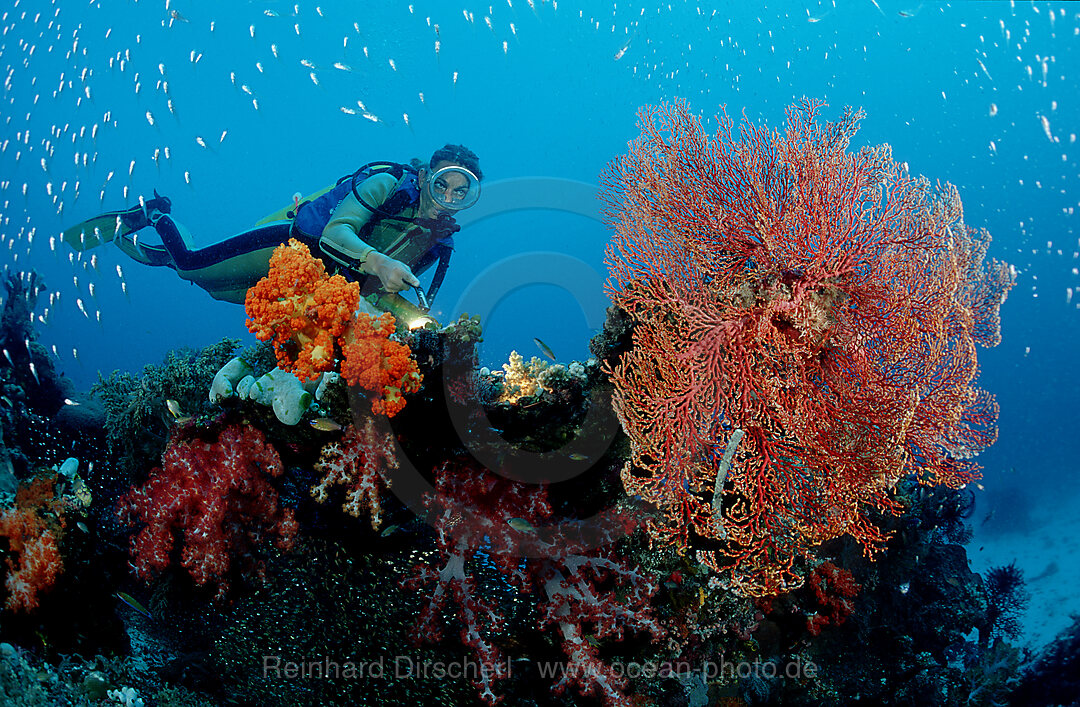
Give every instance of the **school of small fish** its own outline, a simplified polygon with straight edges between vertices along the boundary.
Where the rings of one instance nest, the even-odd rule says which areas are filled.
[[[280,117],[301,104],[336,115],[359,131],[405,129],[424,136],[450,97],[485,84],[484,68],[462,60],[463,48],[483,53],[484,62],[512,61],[519,48],[565,54],[567,47],[545,47],[547,26],[573,24],[602,57],[662,97],[682,95],[697,84],[701,97],[713,100],[712,91],[736,95],[761,68],[753,57],[787,52],[787,69],[794,72],[801,60],[838,53],[831,26],[846,13],[864,12],[878,38],[885,29],[948,20],[944,9],[915,0],[897,5],[864,0],[846,4],[831,0],[784,10],[749,27],[738,25],[724,9],[688,4],[695,36],[670,31],[671,4],[626,9],[621,3],[568,11],[555,0],[507,0],[431,9],[429,16],[411,4],[395,10],[403,43],[335,8],[254,0],[219,16],[210,6],[171,0],[128,4],[133,21],[122,26],[102,21],[100,0],[75,5],[57,0],[12,0],[0,12],[0,62],[5,72],[0,146],[0,249],[11,268],[23,268],[46,251],[68,267],[67,277],[41,296],[49,303],[34,320],[45,328],[59,321],[100,327],[109,316],[98,304],[105,292],[130,292],[115,249],[72,249],[59,233],[91,213],[128,206],[156,184],[184,184],[196,200],[200,177],[221,161],[241,161],[252,148],[251,131],[270,115]],[[1080,33],[1080,16],[1070,4],[1003,3],[995,32],[973,34],[957,26],[967,43],[954,72],[956,86],[936,87],[933,95],[943,109],[957,90],[985,92],[980,117],[995,121],[996,133],[979,145],[990,161],[1017,154],[1019,139],[1034,133],[1068,165],[1075,161],[1076,126],[1060,110],[1054,92],[1073,80],[1063,59],[1034,46],[1033,31],[1074,40]],[[1027,176],[1019,185],[1059,196],[1053,205],[1071,216],[1080,203],[1067,187]],[[1019,116],[998,92],[1012,86],[1046,95],[1040,110]],[[250,122],[218,119],[202,104],[215,101],[227,102],[249,113]],[[1063,244],[1029,249],[1031,253],[1080,259],[1080,242]],[[791,43],[787,35],[797,26],[826,39],[820,44]],[[1073,267],[1064,303],[1080,308],[1078,271]],[[391,97],[370,87],[389,80],[411,88]],[[117,226],[81,235],[79,240],[110,240],[122,230]],[[849,47],[844,61],[856,66],[867,59],[867,47]],[[78,347],[50,345],[56,356],[78,360]],[[46,209],[57,217],[47,226],[32,222],[29,215]],[[153,146],[131,155],[124,151],[130,134],[134,144]],[[1018,229],[1025,237],[1033,224],[1024,219]],[[538,341],[542,353],[553,359],[550,349]]]

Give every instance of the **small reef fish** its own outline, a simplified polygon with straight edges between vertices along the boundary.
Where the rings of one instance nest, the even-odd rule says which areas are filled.
[[[174,9],[170,11],[170,18],[175,21],[180,22],[189,23],[189,20],[182,15],[179,11]]]
[[[116,595],[120,600],[139,613],[148,618],[153,618],[151,614],[140,602],[124,592],[117,591]]]
[[[173,417],[178,419],[182,417],[183,413],[181,407],[177,401],[169,398],[166,402],[166,405],[170,413]]]
[[[588,459],[588,456],[580,453],[570,453],[568,456],[571,460],[576,461],[584,461]]]
[[[630,47],[637,34],[636,30],[617,51],[614,55],[614,61],[618,61],[622,59],[625,54]]]
[[[335,432],[342,429],[341,425],[329,418],[321,417],[310,421],[311,427],[317,430],[327,432]]]
[[[551,348],[548,345],[538,338],[534,337],[534,341],[542,353],[553,361],[557,360],[555,355]]]
[[[519,532],[536,532],[536,528],[526,520],[522,518],[513,518],[508,520],[508,525]]]
[[[89,506],[92,502],[92,494],[88,486],[82,478],[76,477],[73,482],[72,487],[72,492],[75,497],[84,508]]]

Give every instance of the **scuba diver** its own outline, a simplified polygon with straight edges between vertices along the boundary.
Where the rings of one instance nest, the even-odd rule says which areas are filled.
[[[383,311],[410,306],[397,293],[412,287],[418,296],[421,313],[426,313],[444,278],[453,248],[453,235],[459,228],[453,214],[474,204],[479,199],[481,172],[476,154],[462,145],[446,145],[432,155],[426,167],[418,160],[409,165],[387,162],[371,162],[329,187],[306,198],[295,195],[293,204],[259,221],[255,227],[216,244],[194,249],[189,231],[171,216],[171,200],[158,194],[130,209],[102,214],[66,230],[63,237],[74,249],[82,251],[115,240],[120,249],[140,263],[174,268],[181,277],[205,289],[215,299],[243,304],[247,290],[268,273],[271,252],[292,237],[308,246],[314,256],[322,259],[330,274],[338,273],[360,283],[362,296]],[[160,244],[142,242],[137,232],[151,225],[162,240]],[[426,295],[417,276],[438,263]]]

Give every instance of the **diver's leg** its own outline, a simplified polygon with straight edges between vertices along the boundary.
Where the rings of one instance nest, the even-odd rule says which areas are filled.
[[[169,256],[173,266],[179,269],[191,269],[191,263],[197,260],[196,252],[192,247],[190,231],[166,213],[150,213],[150,222],[161,239],[163,248]]]
[[[271,255],[274,249],[289,239],[291,222],[287,221],[274,222],[243,232],[224,241],[198,249],[192,248],[190,232],[166,214],[154,215],[153,223],[171,260],[171,264],[183,278],[196,284],[218,299],[242,304],[246,290],[267,274]]]

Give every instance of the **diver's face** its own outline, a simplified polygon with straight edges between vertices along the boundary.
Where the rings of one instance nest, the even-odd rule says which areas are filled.
[[[449,172],[438,176],[430,186],[430,190],[439,195],[446,202],[452,202],[462,198],[469,193],[469,179],[459,172]],[[444,213],[448,214],[453,212],[440,206],[431,196],[426,188],[422,188],[420,199],[420,217],[433,219]],[[453,162],[444,160],[437,163],[432,170],[420,169],[418,175],[421,185],[430,178],[432,174],[446,167],[463,166]]]

